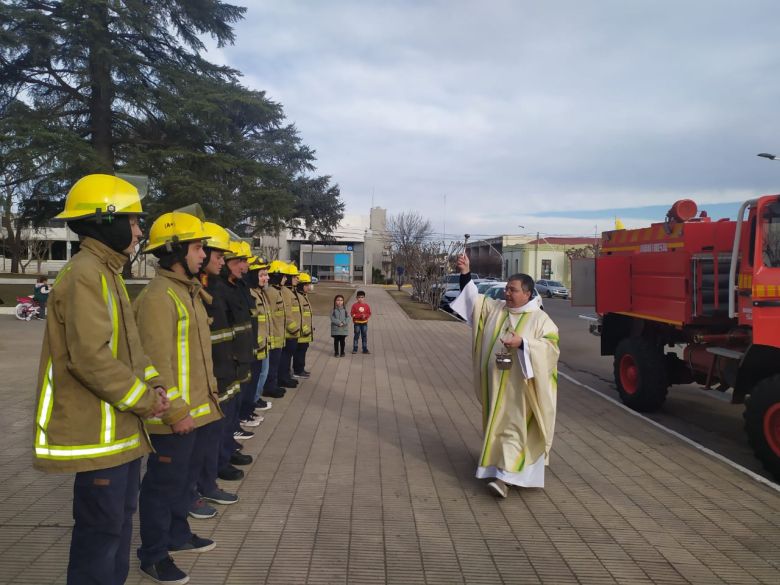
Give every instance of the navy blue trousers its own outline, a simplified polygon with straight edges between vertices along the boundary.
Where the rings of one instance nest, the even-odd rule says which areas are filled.
[[[238,416],[240,395],[221,403],[221,407],[223,412],[224,417],[220,421],[220,432],[218,463],[218,469],[223,469],[229,465],[231,455],[235,452],[238,447],[238,443],[234,439],[233,435],[239,424]]]
[[[218,467],[219,437],[221,430],[221,419],[212,422],[196,429],[196,441],[191,460],[190,471],[189,500],[192,504],[203,494],[213,494],[217,488],[216,482]]]
[[[303,343],[298,342],[293,358],[293,372],[297,374],[301,374],[305,370],[305,366],[306,354],[309,347],[309,342]]]
[[[263,389],[269,391],[275,390],[279,387],[278,382],[278,373],[282,350],[281,348],[269,350],[269,354],[268,358],[269,364],[269,369],[267,378]]]
[[[255,404],[255,394],[262,365],[260,360],[254,360],[250,367],[251,377],[249,381],[241,384],[241,391],[239,413],[239,420],[249,419],[254,412]]]
[[[137,506],[140,477],[141,458],[118,466],[101,470],[77,473],[74,482],[73,515],[75,523],[73,528],[67,577],[67,585],[121,585],[125,583],[129,570],[130,549],[132,534],[132,518]]]
[[[297,347],[297,339],[286,339],[284,348],[282,350],[278,371],[278,378],[280,382],[291,381],[291,368],[293,356]]]
[[[152,444],[156,452],[149,455],[146,473],[141,484],[139,510],[141,545],[137,552],[142,566],[153,564],[167,557],[170,546],[178,547],[189,541],[192,535],[188,521],[188,513],[191,502],[190,497],[190,466],[198,435],[197,430],[185,435],[151,435]]]

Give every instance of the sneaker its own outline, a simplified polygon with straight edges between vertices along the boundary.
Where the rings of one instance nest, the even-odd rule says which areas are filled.
[[[264,390],[262,396],[265,397],[276,398],[280,398],[284,397],[285,393],[284,389],[280,388],[276,388],[278,389]]]
[[[340,355],[340,357],[345,357],[345,353],[343,351]]]
[[[189,576],[178,568],[170,556],[149,566],[140,566],[141,573],[146,577],[158,583],[170,585],[186,585],[190,580]]]
[[[188,513],[192,518],[201,519],[207,519],[215,517],[217,514],[217,510],[207,504],[204,500],[199,498],[191,505]]]
[[[251,427],[256,427],[260,425],[264,419],[261,417],[257,417],[253,416],[250,418],[241,420],[240,423],[242,426]]]
[[[499,479],[494,479],[487,484],[489,489],[497,496],[505,499],[508,495],[508,487],[505,482]]]
[[[248,431],[242,429],[237,431],[233,435],[234,439],[239,441],[243,440],[247,440],[254,437],[254,432]]]
[[[356,354],[358,353],[357,349],[353,349],[352,354]]]
[[[279,386],[285,388],[294,388],[298,386],[298,382],[295,380],[289,379],[291,380],[279,380]]]
[[[218,478],[227,481],[236,481],[240,480],[244,478],[244,473],[242,470],[238,469],[232,465],[228,465],[228,466],[218,471]]]
[[[214,492],[202,495],[202,500],[199,501],[205,500],[211,502],[224,505],[228,505],[236,503],[240,498],[235,494],[232,494],[221,489],[217,488]]]
[[[367,349],[365,349],[361,352],[364,354],[370,354],[370,351]]]
[[[261,398],[256,402],[255,406],[255,410],[259,410],[261,411],[268,410],[272,408],[272,402],[268,401],[266,401]]]
[[[215,548],[216,544],[214,540],[199,537],[195,534],[192,534],[190,540],[182,545],[177,547],[169,547],[169,554],[188,553],[200,553],[209,551]]]
[[[339,357],[339,353],[338,352],[334,352],[334,357]]]
[[[251,455],[245,454],[238,452],[234,452],[230,458],[230,464],[242,466],[249,465],[253,462],[253,458]]]
[[[294,378],[301,379],[305,379],[310,377],[310,373],[305,371],[304,372],[298,373],[293,373],[292,376]]]

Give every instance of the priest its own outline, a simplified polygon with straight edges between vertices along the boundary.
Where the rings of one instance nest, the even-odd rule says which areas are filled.
[[[544,475],[552,444],[556,416],[558,343],[558,329],[550,318],[541,308],[533,279],[524,273],[510,276],[505,289],[505,300],[495,300],[478,293],[476,285],[471,281],[469,258],[461,253],[457,262],[460,278],[461,293],[451,305],[452,309],[463,317],[472,328],[473,379],[477,397],[481,404],[484,436],[476,477],[486,480],[488,488],[498,497],[507,498],[509,486],[544,487]]]

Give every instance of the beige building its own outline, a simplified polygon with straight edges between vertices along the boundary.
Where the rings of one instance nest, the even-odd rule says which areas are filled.
[[[504,248],[503,255],[504,265],[502,275],[504,279],[512,274],[523,273],[528,274],[536,280],[543,279],[550,279],[560,281],[567,287],[571,287],[571,266],[568,254],[572,249],[582,248],[596,245],[599,240],[591,237],[550,237],[535,239],[521,244],[511,245]]]

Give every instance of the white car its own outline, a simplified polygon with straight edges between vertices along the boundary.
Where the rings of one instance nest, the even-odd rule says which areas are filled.
[[[484,293],[487,297],[498,300],[505,300],[505,290],[507,283],[494,283],[494,286],[490,288]],[[544,309],[544,308],[539,289],[537,288],[531,298],[540,297],[540,308]]]

